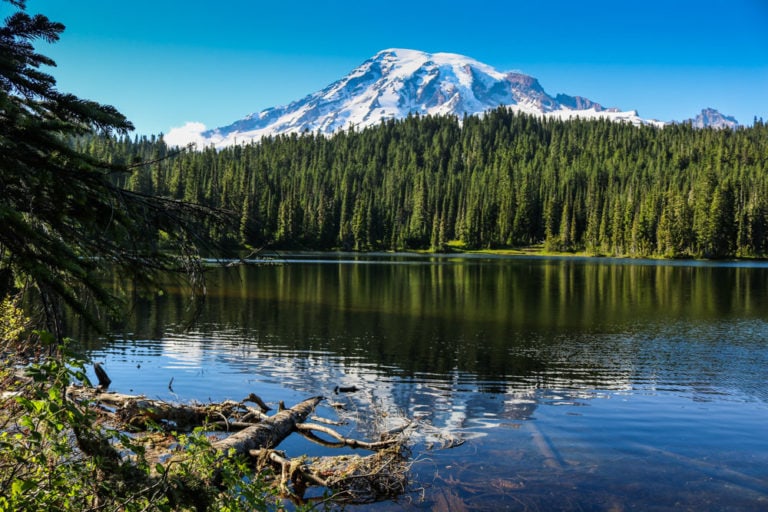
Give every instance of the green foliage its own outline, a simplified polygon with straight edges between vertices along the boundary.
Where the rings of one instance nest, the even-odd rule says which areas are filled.
[[[64,345],[48,332],[35,333],[42,344],[58,344],[59,354],[25,367],[23,378],[16,375],[16,367],[8,362],[0,367],[0,511],[34,511],[43,510],[78,511],[99,509],[132,511],[155,510],[167,511],[197,509],[240,511],[263,510],[280,510],[284,507],[264,474],[256,472],[245,460],[220,456],[201,429],[188,436],[178,436],[179,456],[152,467],[141,439],[103,424],[96,410],[86,402],[74,400],[68,391],[73,384],[89,385],[83,361],[75,359]],[[23,343],[28,321],[15,301],[6,300],[0,306],[0,346],[11,354],[14,343]]]
[[[0,347],[7,345],[13,346],[21,342],[25,334],[29,327],[30,320],[24,313],[17,298],[6,297],[0,300]]]
[[[285,510],[276,493],[276,489],[268,485],[263,474],[255,474],[252,466],[242,458],[229,458],[223,463],[220,455],[212,447],[202,428],[197,428],[193,434],[179,436],[179,444],[185,454],[184,461],[179,463],[157,468],[171,482],[190,482],[189,475],[195,475],[195,480],[201,482],[217,482],[216,486],[209,486],[194,491],[206,497],[208,509],[232,512],[260,510]],[[192,489],[183,489],[185,493]]]
[[[97,469],[93,461],[79,460],[73,449],[70,426],[88,421],[87,417],[65,399],[65,387],[70,376],[82,376],[82,368],[78,363],[67,369],[57,361],[51,360],[47,364],[35,367],[29,371],[35,382],[27,390],[29,392],[15,398],[15,407],[9,407],[16,417],[4,418],[6,423],[0,435],[0,462],[2,478],[0,497],[0,510],[84,510],[95,504],[96,484],[93,477]],[[41,385],[50,380],[52,386]]]
[[[688,125],[672,125],[662,129],[596,120],[558,121],[516,114],[502,107],[480,118],[412,117],[360,131],[343,132],[328,138],[311,134],[270,137],[258,143],[219,150],[207,148],[141,170],[152,177],[152,192],[176,199],[194,199],[210,207],[239,212],[239,229],[207,231],[226,245],[304,249],[388,250],[393,249],[445,250],[452,239],[469,249],[498,248],[543,244],[547,250],[622,256],[709,257],[766,257],[768,222],[768,128],[759,120],[752,127],[735,130],[694,129]],[[161,140],[110,138],[78,141],[78,149],[117,160],[145,159],[154,153],[168,151]]]
[[[150,468],[141,442],[122,432],[101,426],[93,409],[67,398],[67,386],[74,382],[88,382],[82,362],[65,357],[60,359],[49,359],[26,370],[33,382],[20,387],[16,396],[5,399],[0,416],[0,511],[25,511],[48,510],[75,511],[100,509],[134,511],[147,510],[167,511],[197,509],[237,511],[282,510],[283,506],[270,484],[244,460],[224,458],[216,452],[202,430],[178,438],[180,458]]]

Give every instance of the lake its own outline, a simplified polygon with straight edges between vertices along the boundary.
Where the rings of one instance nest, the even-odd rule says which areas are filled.
[[[134,314],[112,341],[96,340],[83,346],[88,356],[104,363],[117,391],[181,401],[242,399],[252,391],[273,404],[282,399],[289,405],[320,393],[347,404],[345,436],[367,438],[403,415],[418,421],[413,435],[413,492],[399,501],[366,506],[366,510],[424,510],[735,511],[768,510],[768,265],[763,263],[709,263],[566,258],[325,254],[283,254],[270,265],[215,268],[208,273],[208,298],[188,330],[189,302],[172,285],[159,298],[137,298]],[[280,446],[291,455],[328,453],[301,440],[291,440]],[[335,386],[359,387],[356,393],[334,395]],[[336,412],[326,403],[317,414],[334,419]]]

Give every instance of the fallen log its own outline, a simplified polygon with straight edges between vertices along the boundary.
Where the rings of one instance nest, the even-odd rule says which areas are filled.
[[[278,465],[281,489],[289,495],[302,499],[307,486],[321,486],[333,492],[333,500],[354,503],[365,503],[395,497],[406,491],[408,468],[401,437],[383,436],[380,442],[367,442],[346,438],[327,426],[304,422],[324,398],[319,396],[307,399],[289,408],[280,402],[278,412],[271,416],[264,414],[270,408],[253,392],[240,402],[230,401],[211,404],[173,404],[145,397],[103,392],[107,381],[100,378],[102,384],[97,388],[69,387],[66,395],[79,403],[93,407],[118,428],[132,427],[135,431],[163,425],[168,430],[184,431],[199,426],[222,429],[233,433],[209,444],[214,453],[212,471],[207,477],[190,473],[182,476],[178,481],[168,478],[172,468],[185,467],[191,456],[177,442],[175,434],[143,434],[135,439],[145,439],[147,444],[145,454],[153,472],[135,477],[135,483],[147,488],[160,487],[178,504],[202,504],[205,498],[195,499],[188,491],[193,489],[215,488],[221,484],[222,472],[227,460],[240,456],[253,458],[257,468],[263,468],[267,460]],[[324,446],[361,448],[379,452],[367,457],[345,455],[336,457],[289,459],[273,450],[294,431]],[[133,462],[121,455],[108,438],[97,432],[76,431],[75,436],[83,452],[102,461],[99,471],[106,475],[117,475],[131,469]],[[336,392],[353,392],[357,389],[345,388]],[[254,403],[257,407],[246,406],[246,402]],[[318,432],[331,439],[319,437]]]
[[[139,396],[107,392],[108,376],[103,371],[98,388],[75,386],[48,388],[61,385],[60,381],[32,380],[19,388],[20,398],[12,403],[36,405],[39,396],[57,396],[56,408],[67,411],[61,427],[67,444],[72,450],[65,460],[92,464],[93,488],[93,508],[116,508],[103,504],[148,500],[150,509],[155,502],[167,510],[188,509],[206,510],[222,496],[238,500],[259,499],[262,493],[271,500],[279,499],[265,488],[276,484],[271,470],[262,475],[257,474],[266,467],[266,459],[279,464],[284,483],[291,480],[293,489],[290,499],[309,486],[321,486],[334,492],[333,496],[323,495],[326,501],[342,496],[344,501],[365,502],[382,498],[392,498],[404,492],[408,469],[404,439],[371,443],[345,438],[326,426],[311,424],[301,427],[324,397],[312,397],[289,408],[283,407],[271,417],[261,411],[269,407],[257,396],[251,393],[244,400],[209,404],[174,404]],[[318,469],[307,467],[307,456],[290,459],[273,451],[287,437],[297,431],[317,438],[314,431],[332,439],[323,443],[336,446],[350,446],[382,451],[368,457],[344,456],[337,458],[311,459]],[[256,449],[266,454],[255,466],[257,475],[246,475],[255,469],[244,465],[241,457],[249,458]],[[210,434],[212,425],[231,431],[243,429],[220,440]],[[181,435],[176,432],[199,426],[203,428],[191,435]],[[20,417],[23,412],[20,407],[13,414]],[[246,402],[253,402],[257,407],[246,406]]]
[[[323,398],[319,396],[310,398],[290,408],[280,411],[274,415],[269,417],[261,422],[213,443],[213,447],[223,453],[230,453],[234,450],[236,454],[247,456],[251,450],[274,448],[284,439],[296,429],[296,425],[302,422],[308,417]]]
[[[295,426],[309,416],[322,397],[313,397],[263,420],[261,423],[249,426],[243,430],[221,440],[213,442],[210,446],[218,455],[214,462],[213,471],[206,477],[193,472],[172,478],[168,477],[173,468],[184,467],[190,456],[184,450],[175,452],[167,445],[165,450],[152,450],[157,454],[165,453],[165,457],[161,456],[152,461],[152,472],[148,474],[136,471],[136,467],[130,457],[124,457],[102,431],[83,428],[76,428],[74,432],[77,443],[84,454],[99,461],[98,470],[101,480],[118,479],[120,475],[131,475],[131,485],[134,490],[155,488],[164,489],[163,494],[177,506],[192,507],[205,511],[209,504],[209,493],[204,489],[214,489],[221,485],[221,470],[226,460],[241,456],[248,457],[251,450],[274,448],[286,437],[295,431]]]
[[[261,410],[244,405],[244,401],[252,401],[253,393],[241,402],[229,400],[220,403],[206,404],[174,404],[159,400],[153,400],[142,396],[128,395],[112,392],[99,392],[99,389],[70,386],[67,391],[68,397],[83,401],[88,401],[112,409],[106,411],[113,415],[116,421],[134,430],[142,430],[152,426],[158,426],[177,431],[190,431],[196,427],[208,424],[216,424],[228,429],[221,421],[232,423],[233,428],[243,428],[242,423],[253,424],[268,418]]]

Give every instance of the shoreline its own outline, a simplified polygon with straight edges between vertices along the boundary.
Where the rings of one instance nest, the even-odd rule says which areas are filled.
[[[309,256],[345,258],[356,259],[360,258],[393,257],[474,258],[519,258],[576,260],[603,261],[634,263],[651,262],[661,264],[681,265],[686,264],[753,264],[768,263],[768,257],[738,257],[710,259],[706,258],[686,257],[669,258],[658,256],[616,256],[578,251],[573,252],[547,251],[540,244],[526,247],[495,249],[461,249],[453,247],[446,251],[438,252],[427,250],[381,250],[361,251],[336,249],[330,250],[274,249],[262,251],[258,256],[251,255],[243,257],[242,262],[249,263],[277,263],[288,260],[293,256],[303,259]],[[214,258],[203,258],[208,264],[224,263],[229,264],[237,262],[237,258]]]

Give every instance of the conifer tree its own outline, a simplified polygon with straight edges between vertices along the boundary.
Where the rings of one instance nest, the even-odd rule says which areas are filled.
[[[41,14],[29,15],[23,0],[5,0],[17,8],[0,26],[0,272],[4,277],[0,293],[5,295],[21,288],[36,291],[49,328],[61,339],[61,313],[64,303],[94,323],[98,321],[92,310],[86,307],[88,297],[111,310],[117,303],[96,275],[102,267],[110,266],[124,277],[150,285],[157,270],[184,267],[193,271],[196,261],[190,232],[181,228],[179,222],[206,209],[123,189],[118,184],[121,176],[129,176],[133,170],[117,160],[110,162],[74,149],[72,139],[96,132],[103,135],[124,134],[133,128],[130,122],[113,107],[60,92],[53,77],[43,70],[56,64],[33,48],[36,41],[56,42],[65,27]],[[159,250],[152,235],[161,230],[176,244],[178,257],[169,256]]]

